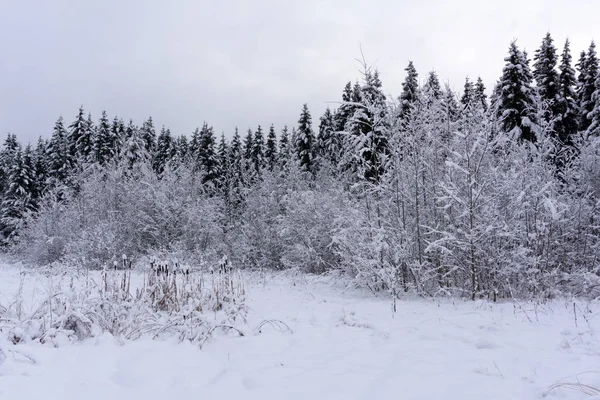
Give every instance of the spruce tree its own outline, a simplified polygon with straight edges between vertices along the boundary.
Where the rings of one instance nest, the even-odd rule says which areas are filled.
[[[133,169],[138,164],[147,162],[150,158],[150,156],[146,149],[146,144],[139,129],[131,123],[127,129],[127,135],[125,141],[122,146],[122,150],[121,158],[129,169]]]
[[[244,159],[246,164],[247,164],[246,167],[249,168],[252,166],[252,157],[254,145],[253,143],[254,139],[252,130],[248,129],[247,133],[244,139],[243,152]]]
[[[313,152],[314,150],[314,134],[312,130],[312,119],[306,103],[303,106],[301,114],[298,123],[296,146],[297,155],[301,169],[306,172],[313,172],[314,156]]]
[[[487,99],[487,97],[485,93],[485,86],[481,78],[482,77],[478,77],[474,90],[474,99],[477,106],[482,108],[483,112],[487,112],[488,108]]]
[[[152,119],[150,116],[142,125],[140,129],[140,135],[145,145],[146,150],[148,154],[153,154],[155,150],[156,142],[156,134]]]
[[[516,42],[513,41],[509,47],[509,53],[505,60],[506,64],[503,70],[503,74],[500,80],[500,92],[498,98],[498,106],[497,115],[501,122],[502,130],[507,133],[520,140],[524,140],[532,142],[536,142],[536,100],[535,93],[531,85],[533,76],[530,71],[526,54],[518,49]]]
[[[559,114],[558,105],[558,93],[559,77],[556,68],[558,57],[556,48],[553,43],[550,33],[547,33],[543,40],[540,48],[535,52],[534,61],[534,66],[533,75],[537,84],[537,91],[544,108],[544,118],[547,122],[554,121]]]
[[[575,89],[577,83],[575,74],[575,70],[572,66],[572,57],[570,53],[570,44],[567,38],[561,57],[561,62],[559,68],[560,73],[559,77],[557,105],[557,120],[554,127],[556,136],[562,143],[568,145],[572,144],[572,137],[576,134],[578,127],[578,113],[577,96]]]
[[[64,127],[62,116],[56,122],[47,150],[48,160],[48,172],[49,176],[52,180],[52,185],[54,186],[65,182],[70,171],[69,158],[69,144],[67,141],[67,133]]]
[[[414,65],[410,60],[408,65],[405,69],[407,75],[402,85],[402,92],[399,99],[400,101],[400,109],[401,117],[406,117],[412,108],[414,102],[418,99],[419,93],[418,74]]]
[[[255,172],[259,176],[266,165],[265,160],[265,144],[264,135],[262,129],[259,124],[258,127],[254,135],[252,151],[251,157]]]
[[[434,71],[430,71],[426,82],[424,86],[424,90],[427,94],[428,98],[432,100],[434,99],[438,100],[441,99],[443,94],[437,73]]]
[[[277,163],[277,139],[274,126],[273,124],[269,127],[269,132],[267,138],[265,154],[266,161],[269,171],[273,171]]]
[[[291,152],[289,134],[287,124],[282,130],[279,143],[279,163],[281,168],[284,169],[287,165],[290,159]]]
[[[596,82],[598,75],[598,69],[599,69],[595,43],[592,41],[587,53],[582,53],[582,59],[578,65],[580,70],[578,81],[579,79],[578,92],[578,104],[580,112],[580,120],[579,129],[585,131],[589,129],[593,117],[592,113],[595,107],[593,95],[596,89]]]
[[[33,174],[34,182],[33,186],[32,197],[38,199],[42,197],[45,191],[48,177],[47,144],[45,140],[40,136],[35,150],[33,153]]]
[[[190,157],[190,145],[187,136],[182,134],[176,140],[176,153],[175,157],[176,157],[179,163],[184,164],[189,161]]]
[[[328,107],[320,119],[319,130],[317,138],[317,155],[322,158],[328,160],[332,165],[336,165],[339,157],[340,146],[336,136],[334,116]]]
[[[114,155],[112,146],[113,140],[111,130],[106,111],[103,111],[96,130],[94,140],[94,151],[96,160],[100,165],[104,165],[111,161]]]
[[[79,109],[78,114],[75,120],[68,128],[68,134],[67,138],[69,158],[72,164],[81,157],[78,148],[78,144],[87,133],[87,122],[84,114],[83,105]]]
[[[351,102],[353,101],[352,82],[348,81],[342,93],[342,102],[336,112],[334,117],[335,123],[335,131],[342,132],[346,130],[346,126],[351,117],[354,115],[354,111],[357,107]]]
[[[31,201],[31,184],[33,181],[33,173],[24,161],[20,147],[15,154],[8,176],[7,188],[2,199],[1,207],[0,211],[1,217],[2,232],[5,239],[9,241],[18,235],[18,229],[20,226],[23,218],[27,212],[35,210]]]
[[[224,132],[222,132],[219,143],[217,151],[220,174],[223,175],[225,174],[225,171],[227,171],[229,166],[229,147],[225,137]]]
[[[204,174],[203,178],[203,182],[211,187],[216,187],[219,177],[219,165],[216,145],[216,141],[213,128],[204,123],[200,132],[200,145],[198,153],[198,161]]]
[[[176,153],[175,145],[169,129],[168,129],[163,126],[157,140],[157,142],[153,156],[152,164],[154,170],[158,175],[162,174],[167,166],[171,161]]]
[[[79,158],[84,162],[91,162],[95,161],[95,152],[94,143],[96,136],[95,127],[92,119],[91,114],[88,114],[84,129],[81,135],[77,140],[76,145],[76,152]]]
[[[460,102],[464,108],[468,107],[473,105],[475,100],[475,88],[473,84],[469,79],[468,76],[465,80],[464,88],[462,97],[461,98]]]

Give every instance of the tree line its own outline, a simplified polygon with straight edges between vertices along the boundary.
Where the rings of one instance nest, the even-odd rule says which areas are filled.
[[[600,290],[599,266],[600,124],[600,77],[594,41],[573,66],[568,39],[559,53],[549,32],[531,59],[515,42],[510,43],[501,75],[488,98],[483,80],[466,78],[461,95],[441,84],[435,71],[428,72],[422,83],[413,62],[408,64],[400,96],[388,99],[378,71],[364,62],[361,79],[345,85],[337,109],[327,109],[315,125],[307,105],[303,105],[296,125],[279,130],[258,126],[242,134],[236,129],[231,139],[217,135],[206,122],[189,136],[175,136],[164,126],[158,132],[151,117],[140,126],[103,113],[97,123],[81,108],[71,125],[58,118],[51,138],[22,148],[15,135],[8,135],[1,152],[2,230],[5,242],[21,256],[43,263],[61,260],[98,266],[125,252],[141,258],[157,251],[175,253],[196,263],[208,263],[225,253],[240,266],[272,268],[301,268],[315,273],[342,269],[373,290],[388,290],[396,296],[406,292],[476,296],[550,296],[561,292],[587,296]]]

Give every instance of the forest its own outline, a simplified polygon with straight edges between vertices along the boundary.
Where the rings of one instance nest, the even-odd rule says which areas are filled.
[[[574,62],[568,39],[560,51],[548,32],[532,57],[513,40],[503,61],[498,59],[499,78],[487,95],[483,80],[466,77],[462,93],[455,93],[432,71],[419,74],[411,61],[406,68],[400,95],[387,95],[377,68],[361,60],[362,74],[342,88],[340,100],[316,120],[305,103],[297,120],[284,127],[255,127],[217,134],[207,121],[190,134],[172,134],[167,126],[157,127],[151,117],[140,124],[102,112],[98,119],[80,108],[71,123],[59,117],[48,140],[42,137],[35,144],[21,144],[14,133],[7,135],[0,153],[1,230],[4,250],[20,260],[40,266],[61,263],[97,270],[120,261],[123,254],[141,265],[154,258],[170,257],[198,268],[211,269],[225,254],[236,269],[293,269],[308,273],[345,274],[359,286],[393,295],[456,296],[472,299],[527,298],[544,299],[560,296],[600,297],[600,74],[594,41]]]

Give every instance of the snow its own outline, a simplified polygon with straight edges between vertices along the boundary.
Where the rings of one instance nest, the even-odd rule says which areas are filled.
[[[65,343],[57,348],[34,343],[13,345],[0,341],[6,357],[3,363],[0,355],[0,399],[145,399],[298,399],[487,399],[585,399],[594,398],[564,385],[548,392],[548,388],[558,383],[578,383],[600,388],[600,304],[557,300],[546,304],[473,302],[455,299],[418,299],[397,301],[397,313],[392,312],[390,299],[355,290],[345,290],[342,282],[330,278],[285,274],[247,274],[246,279],[247,301],[250,311],[246,337],[216,336],[199,349],[196,345],[168,340],[143,339],[124,343],[106,334],[74,344]],[[0,305],[6,305],[19,289],[19,272],[15,267],[0,267]],[[44,277],[26,281],[25,300],[43,295]],[[253,330],[265,319],[278,320],[288,325],[292,333],[269,324],[262,325],[260,332]]]

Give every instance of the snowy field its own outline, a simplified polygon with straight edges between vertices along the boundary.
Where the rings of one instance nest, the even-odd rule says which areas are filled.
[[[0,340],[8,355],[0,367],[0,400],[56,399],[145,399],[262,399],[414,399],[507,400],[548,398],[565,399],[590,399],[595,387],[600,389],[600,304],[563,300],[540,305],[421,299],[398,301],[396,314],[392,312],[390,300],[347,289],[336,279],[281,275],[245,276],[246,300],[249,310],[246,334],[243,338],[223,334],[211,338],[200,350],[197,345],[168,339],[154,340],[147,338],[123,343],[107,334],[78,343],[56,346],[31,342],[12,346],[0,332]],[[19,289],[19,270],[13,267],[0,267],[0,304],[6,305]],[[24,298],[33,302],[43,290],[44,278],[30,278],[26,283]],[[258,332],[253,329],[264,319],[277,319],[287,324],[293,333],[266,325]]]

